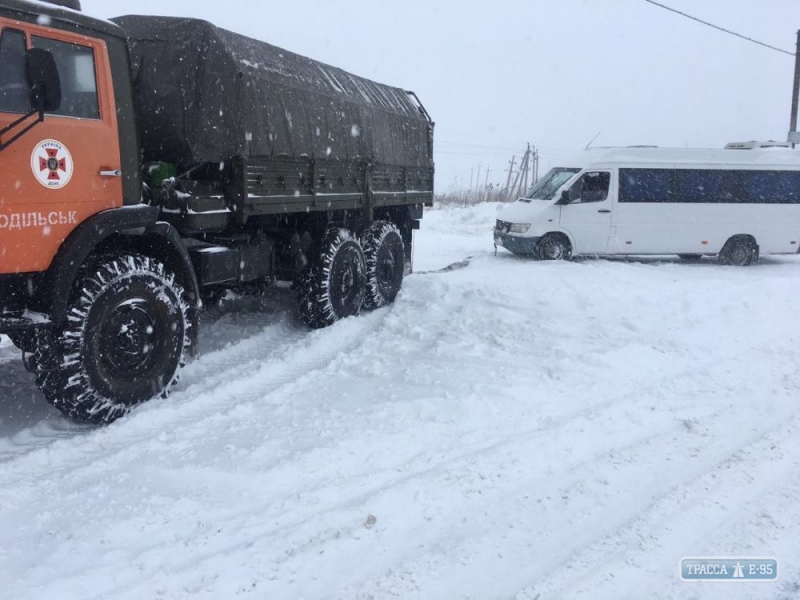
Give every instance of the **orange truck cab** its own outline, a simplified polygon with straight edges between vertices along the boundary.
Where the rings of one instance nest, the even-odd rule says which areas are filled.
[[[101,211],[141,205],[141,185],[137,137],[132,105],[128,53],[125,33],[115,24],[90,18],[69,9],[12,0],[0,3],[0,232],[0,275],[13,277],[4,280],[4,290],[21,285],[38,288],[55,283],[45,278],[73,232]],[[44,304],[28,304],[27,309],[50,313],[52,295],[31,294]],[[47,94],[60,96],[58,108],[47,110]],[[32,94],[29,76],[38,76],[39,91]],[[14,312],[14,307],[6,304],[4,313]],[[30,273],[40,274],[31,285]],[[39,65],[39,73],[30,72]]]
[[[142,179],[132,97],[128,48],[124,31],[112,23],[87,17],[64,2],[62,7],[35,2],[4,0],[0,3],[0,333],[6,333],[25,353],[25,360],[47,398],[69,415],[84,421],[108,421],[125,412],[126,407],[149,395],[162,383],[147,376],[148,365],[131,357],[138,345],[150,343],[144,338],[133,341],[113,360],[124,381],[115,381],[111,361],[87,374],[85,363],[76,371],[61,367],[84,351],[66,338],[77,333],[67,326],[80,303],[75,294],[88,292],[83,270],[117,268],[114,262],[98,258],[114,247],[159,248],[160,264],[172,265],[172,276],[182,284],[187,345],[190,350],[200,293],[189,259],[176,231],[158,223],[158,209],[142,203]],[[111,311],[97,315],[118,328],[138,317],[145,328],[153,326],[153,317]],[[169,364],[150,370],[160,378],[182,359],[170,358]],[[134,380],[142,375],[145,382],[137,387]],[[118,392],[111,387],[120,383],[125,390]],[[162,355],[171,351],[164,342]],[[72,387],[77,393],[63,392]]]
[[[204,300],[220,298],[230,287],[244,293],[279,280],[291,282],[297,294],[299,315],[314,328],[393,302],[411,265],[413,234],[433,196],[433,122],[414,93],[374,82],[195,19],[123,17],[110,22],[82,14],[78,0],[0,0],[0,331],[18,346],[44,397],[74,420],[109,423],[147,400],[166,395],[186,357],[197,349],[198,314]]]

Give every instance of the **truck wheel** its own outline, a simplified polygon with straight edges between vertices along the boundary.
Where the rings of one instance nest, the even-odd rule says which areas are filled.
[[[362,245],[365,257],[367,278],[364,304],[365,308],[378,308],[392,303],[400,291],[403,281],[405,265],[405,250],[401,234],[393,223],[385,221],[376,221],[362,234]]]
[[[333,228],[328,230],[322,243],[320,255],[300,277],[296,285],[299,295],[299,305],[302,318],[311,328],[322,328],[330,325],[341,319],[356,315],[360,312],[365,297],[367,276],[364,254],[358,240],[346,229]]]
[[[754,263],[758,260],[758,248],[754,240],[749,237],[733,237],[727,241],[718,257],[720,263],[724,265],[739,266],[748,266]]]
[[[552,234],[547,234],[541,238],[538,244],[538,255],[541,260],[569,260],[572,256],[572,249],[568,240],[563,236],[559,234]]]
[[[124,254],[104,257],[83,270],[74,286],[65,325],[52,333],[49,344],[41,345],[35,365],[37,383],[48,400],[68,416],[78,421],[99,424],[112,422],[142,403],[159,396],[166,396],[169,386],[174,383],[177,370],[184,364],[185,353],[190,344],[188,308],[183,289],[161,262],[144,256]]]

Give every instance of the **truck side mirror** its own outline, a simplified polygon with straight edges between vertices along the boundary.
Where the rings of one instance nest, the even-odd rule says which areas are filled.
[[[33,109],[40,112],[54,112],[60,108],[62,100],[62,91],[60,77],[57,65],[53,56],[49,51],[39,48],[32,48],[27,52],[26,71]]]
[[[567,205],[571,203],[570,192],[569,190],[564,190],[561,195],[560,200],[556,203],[559,205]]]

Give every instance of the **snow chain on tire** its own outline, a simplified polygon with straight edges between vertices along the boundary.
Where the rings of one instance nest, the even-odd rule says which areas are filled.
[[[405,250],[402,236],[397,228],[393,223],[386,221],[376,221],[362,234],[362,245],[365,256],[367,272],[367,286],[364,306],[371,309],[379,308],[392,303],[398,294],[402,285],[405,267]]]
[[[321,328],[329,326],[341,319],[359,314],[362,306],[366,289],[366,268],[363,251],[359,242],[348,229],[330,228],[326,234],[320,247],[320,256],[299,276],[296,286],[299,297],[299,307],[302,318],[311,328]]]
[[[65,324],[52,332],[47,341],[40,341],[35,368],[36,382],[48,400],[68,416],[78,421],[98,424],[112,422],[142,403],[159,396],[166,397],[170,386],[175,383],[177,370],[184,365],[186,351],[190,345],[188,307],[184,299],[184,290],[162,263],[151,258],[133,253],[100,257],[81,269],[71,295]]]

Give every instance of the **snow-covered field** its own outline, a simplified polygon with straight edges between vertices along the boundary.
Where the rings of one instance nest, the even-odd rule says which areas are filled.
[[[0,597],[9,599],[368,598],[490,599],[798,598],[800,590],[800,259],[767,257],[757,266],[743,269],[671,260],[582,260],[571,263],[538,263],[492,252],[491,231],[496,205],[427,214],[417,240],[416,267],[396,305],[312,333],[295,321],[288,292],[277,288],[260,302],[206,315],[201,336],[203,355],[187,367],[174,394],[105,429],[83,428],[65,422],[39,395],[7,340],[0,340]],[[774,584],[688,584],[678,581],[678,560],[687,555],[778,556],[782,579]],[[464,269],[435,271],[471,256]]]

